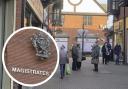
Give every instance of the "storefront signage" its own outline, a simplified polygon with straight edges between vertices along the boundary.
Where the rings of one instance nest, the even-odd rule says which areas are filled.
[[[126,19],[126,28],[128,31],[128,16]]]
[[[56,41],[65,42],[66,41],[67,43],[68,39],[69,38],[55,38]]]
[[[124,28],[124,24],[122,19],[120,20],[115,22],[114,25],[114,30],[115,32],[122,31]]]
[[[82,51],[87,52],[92,52],[92,50],[91,50],[93,45],[95,44],[96,40],[96,38],[88,38],[84,39],[84,50]],[[79,43],[82,49],[82,40],[83,39],[79,38],[77,39],[77,43]]]
[[[37,16],[40,20],[41,21],[43,22],[42,18],[43,14],[43,7],[40,0],[27,0],[27,1],[36,14]]]
[[[29,74],[40,75],[45,76],[49,76],[49,72],[47,71],[38,70],[27,68],[13,67],[12,66],[11,71],[17,73]]]
[[[114,23],[114,31],[117,32],[119,28],[119,22],[118,21]]]
[[[124,23],[122,18],[119,22],[119,31],[122,31],[124,28]]]

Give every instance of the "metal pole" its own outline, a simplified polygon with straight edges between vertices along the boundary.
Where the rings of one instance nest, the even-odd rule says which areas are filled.
[[[48,15],[47,19],[48,23],[47,31],[50,32],[49,25],[49,5],[48,7]]]
[[[125,43],[126,43],[125,40],[126,42],[125,37],[126,33],[125,35],[126,29],[125,28],[126,26],[125,21],[126,23],[125,12],[125,5],[124,8],[124,56],[123,54],[124,57],[123,64],[127,63],[126,62],[126,55],[125,50],[126,52]]]
[[[82,30],[83,28],[82,37],[82,56],[84,53],[84,32],[85,34],[84,29],[84,15],[83,18],[83,23]]]

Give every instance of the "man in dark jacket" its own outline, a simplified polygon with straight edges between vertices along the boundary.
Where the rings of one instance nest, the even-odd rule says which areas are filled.
[[[72,55],[73,61],[72,66],[72,70],[75,71],[77,70],[77,62],[78,54],[77,45],[75,43],[72,48]]]
[[[121,46],[118,44],[117,43],[114,49],[114,52],[116,56],[116,58],[115,63],[118,64],[119,64],[119,60],[121,52]]]
[[[111,44],[107,42],[105,44],[105,56],[106,54],[105,59],[105,64],[108,64],[109,60],[110,62],[111,50]]]
[[[102,51],[101,49],[102,53],[102,63],[105,64],[105,60],[106,54],[105,43],[102,47]]]

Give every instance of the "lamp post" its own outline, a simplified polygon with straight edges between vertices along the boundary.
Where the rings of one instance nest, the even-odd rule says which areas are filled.
[[[84,33],[85,35],[84,26],[84,17],[83,15],[83,19],[82,32],[82,56],[84,53]]]
[[[85,25],[84,22],[84,17],[83,15],[83,19],[82,30],[82,55],[84,55],[84,42],[85,44],[84,40],[86,36],[88,31],[83,28],[85,28],[84,25]]]
[[[124,57],[123,64],[127,63],[126,62],[126,45],[125,47],[126,43],[125,40],[126,42],[126,27],[125,29],[126,25],[126,19],[125,12],[126,14],[125,9],[125,5],[124,7],[124,19],[123,17],[124,21],[124,46],[123,51],[124,49],[123,55]]]
[[[85,35],[84,37],[85,32],[83,28],[82,35],[82,56],[84,53],[84,39]]]

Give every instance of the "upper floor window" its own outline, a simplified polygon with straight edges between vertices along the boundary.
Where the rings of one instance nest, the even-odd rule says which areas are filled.
[[[119,6],[118,5],[118,0],[113,0],[112,4],[112,8],[113,10],[117,10]]]
[[[84,24],[87,25],[92,25],[92,16],[84,16]]]

